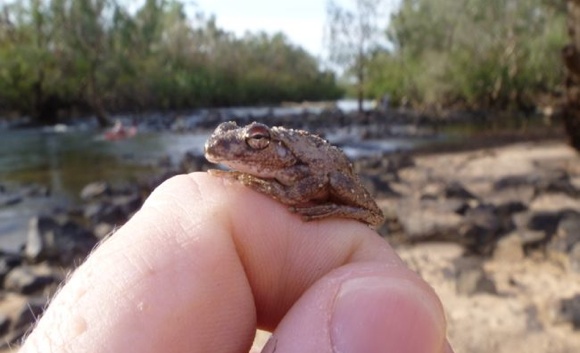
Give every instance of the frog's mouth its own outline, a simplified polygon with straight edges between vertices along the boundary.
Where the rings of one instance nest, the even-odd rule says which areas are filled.
[[[223,160],[213,161],[208,158],[209,161],[213,163],[218,163],[226,167],[231,170],[246,174],[250,174],[260,178],[269,179],[277,179],[280,169],[275,170],[262,165],[254,165],[250,163],[237,161],[225,161]]]

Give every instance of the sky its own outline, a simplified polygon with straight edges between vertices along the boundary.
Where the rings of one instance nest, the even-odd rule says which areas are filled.
[[[247,31],[255,32],[264,30],[269,33],[282,32],[294,43],[301,46],[316,57],[324,57],[323,33],[326,15],[326,0],[203,0],[195,0],[198,9],[207,15],[215,14],[218,27],[231,31],[240,37]]]

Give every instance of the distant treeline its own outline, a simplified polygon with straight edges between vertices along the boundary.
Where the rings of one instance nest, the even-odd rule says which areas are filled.
[[[566,1],[528,0],[401,0],[399,9],[392,14],[389,26],[382,29],[379,42],[390,42],[390,47],[370,51],[364,62],[368,79],[365,83],[365,90],[371,96],[378,97],[388,92],[393,102],[442,107],[467,107],[503,109],[529,110],[541,103],[542,98],[562,93],[563,71],[561,51],[567,41],[566,26]],[[366,3],[370,0],[355,0]]]
[[[342,93],[332,72],[320,70],[318,60],[299,47],[291,44],[284,35],[246,34],[242,39],[217,27],[215,19],[206,17],[199,11],[194,15],[186,11],[184,2],[168,0],[147,0],[139,9],[130,9],[117,0],[21,0],[0,5],[0,111],[29,115],[47,123],[54,122],[59,112],[68,111],[93,112],[105,125],[108,112],[187,109],[201,107],[268,104],[284,101],[325,100],[338,98]]]

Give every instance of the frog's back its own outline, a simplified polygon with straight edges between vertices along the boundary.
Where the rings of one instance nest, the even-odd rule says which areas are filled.
[[[320,170],[324,170],[328,171],[335,170],[342,170],[352,174],[352,169],[350,161],[346,156],[343,151],[337,147],[332,145],[326,140],[317,135],[315,135],[303,130],[285,129],[278,129],[277,133],[280,135],[280,139],[285,143],[287,148],[303,163],[316,166]]]

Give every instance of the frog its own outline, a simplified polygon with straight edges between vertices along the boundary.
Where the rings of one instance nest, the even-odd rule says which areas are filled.
[[[343,151],[318,135],[303,130],[286,128],[281,126],[270,127],[257,121],[244,126],[238,126],[235,121],[222,122],[209,137],[204,146],[205,157],[210,162],[225,166],[229,170],[213,169],[207,171],[212,175],[235,180],[252,189],[268,196],[287,206],[290,212],[299,214],[305,222],[331,217],[351,218],[375,228],[384,222],[384,215],[353,169],[352,164]]]

